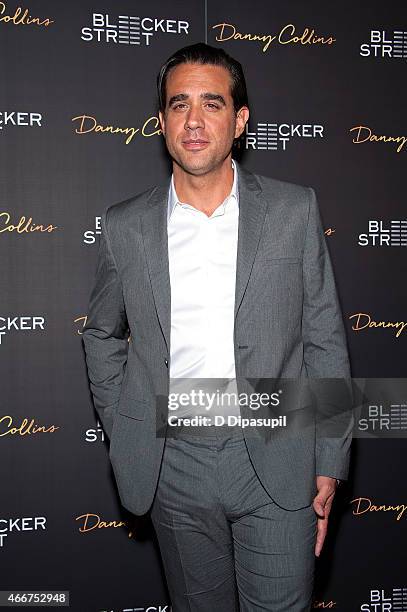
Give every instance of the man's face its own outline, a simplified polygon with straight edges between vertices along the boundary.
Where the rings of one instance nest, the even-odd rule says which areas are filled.
[[[186,172],[195,175],[203,175],[217,168],[230,153],[234,139],[242,134],[249,115],[249,109],[244,106],[235,114],[231,92],[231,79],[229,71],[221,66],[194,64],[187,63],[178,65],[169,72],[166,83],[166,107],[164,113],[159,113],[160,122],[169,152],[174,161]]]

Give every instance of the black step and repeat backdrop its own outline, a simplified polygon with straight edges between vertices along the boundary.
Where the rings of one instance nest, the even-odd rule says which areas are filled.
[[[383,380],[387,392],[371,393],[363,418],[357,418],[350,479],[337,493],[328,538],[317,568],[314,608],[344,611],[407,611],[407,520],[406,463],[407,395],[405,386],[407,333],[406,284],[407,223],[406,210],[407,6],[405,1],[340,2],[197,0],[120,0],[34,1],[22,4],[0,1],[0,241],[1,267],[0,338],[1,382],[0,431],[0,590],[70,591],[70,608],[76,612],[167,611],[171,608],[154,533],[148,518],[133,517],[120,506],[102,430],[90,398],[81,336],[96,266],[101,214],[108,205],[130,197],[165,178],[170,170],[158,124],[155,91],[156,74],[163,60],[179,47],[201,41],[223,48],[244,64],[249,92],[251,116],[239,155],[242,165],[255,172],[316,188],[344,315],[354,377]]]

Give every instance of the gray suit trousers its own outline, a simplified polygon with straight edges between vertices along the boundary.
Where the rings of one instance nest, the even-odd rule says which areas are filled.
[[[293,511],[287,511],[276,504],[263,487],[254,470],[240,428],[232,433],[222,433],[213,438],[184,434],[166,440],[158,485],[151,510],[151,516],[158,540],[174,612],[238,612],[270,611],[275,612],[307,612],[311,609],[315,559],[314,554],[317,518],[312,505]]]

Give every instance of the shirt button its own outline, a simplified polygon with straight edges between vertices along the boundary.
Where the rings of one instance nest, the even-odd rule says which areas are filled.
[[[168,369],[168,361],[165,357],[164,362],[165,364]]]

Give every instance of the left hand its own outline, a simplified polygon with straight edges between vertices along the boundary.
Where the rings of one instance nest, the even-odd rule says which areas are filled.
[[[328,524],[328,518],[331,508],[337,485],[335,478],[324,476],[317,476],[316,479],[318,492],[313,501],[313,507],[318,516],[317,523],[317,533],[315,549],[315,556],[319,557],[322,549],[327,532]]]

